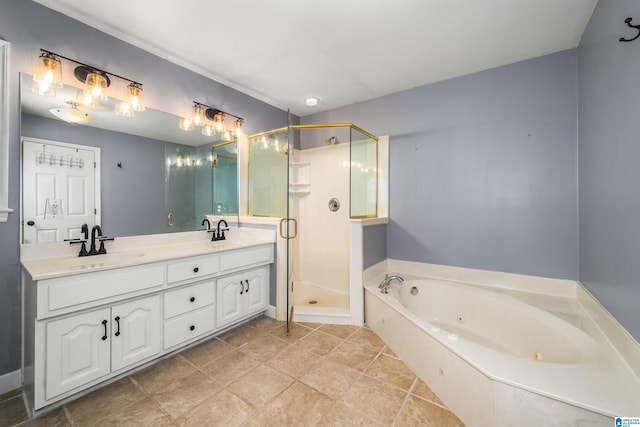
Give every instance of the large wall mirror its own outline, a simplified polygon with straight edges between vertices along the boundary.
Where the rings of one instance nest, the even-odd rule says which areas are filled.
[[[98,217],[105,234],[113,237],[198,230],[202,228],[202,220],[208,215],[213,219],[224,216],[228,221],[237,222],[237,142],[222,142],[219,137],[203,135],[199,130],[187,132],[178,128],[178,116],[148,108],[132,117],[123,117],[114,112],[117,99],[111,98],[90,109],[78,109],[73,105],[80,88],[67,85],[57,90],[54,96],[42,96],[31,91],[32,77],[22,73],[21,78],[21,138],[43,143],[43,150],[36,150],[27,157],[23,154],[23,162],[54,162],[62,168],[78,168],[78,160],[73,160],[74,154],[56,157],[57,161],[45,156],[47,142],[67,144],[71,149],[86,150],[99,149],[98,205],[100,211]],[[35,218],[22,216],[23,227],[40,227],[47,215],[51,221],[53,205],[59,221],[71,212],[69,201],[54,194],[45,195],[37,203]],[[75,227],[46,235],[43,242],[75,237]],[[26,188],[23,175],[23,209],[26,200],[39,198]],[[37,243],[39,239],[24,237],[31,234],[22,232],[23,243]]]

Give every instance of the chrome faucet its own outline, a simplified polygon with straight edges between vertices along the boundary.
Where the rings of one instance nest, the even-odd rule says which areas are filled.
[[[388,289],[392,280],[396,280],[400,282],[402,282],[405,280],[401,277],[396,275],[392,276],[385,274],[385,278],[381,281],[378,287],[381,289],[381,293],[388,293]]]
[[[214,241],[225,240],[226,238],[224,234],[224,231],[229,231],[228,224],[225,219],[222,219],[218,221],[217,226],[217,230],[211,230],[213,231],[213,235],[211,240]],[[225,228],[221,228],[221,224],[224,223]]]

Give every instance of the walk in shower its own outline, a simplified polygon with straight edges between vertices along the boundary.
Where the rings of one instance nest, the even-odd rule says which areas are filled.
[[[247,212],[249,216],[280,218],[279,231],[280,238],[286,241],[287,263],[277,268],[287,268],[286,289],[280,285],[277,291],[280,295],[277,302],[286,304],[286,313],[294,313],[295,319],[331,323],[359,323],[362,315],[353,316],[355,310],[363,305],[360,284],[354,292],[352,279],[353,269],[352,251],[354,245],[362,245],[362,241],[354,242],[350,224],[354,219],[377,217],[378,185],[377,172],[378,138],[352,124],[329,124],[325,125],[294,125],[248,137],[248,175]]]

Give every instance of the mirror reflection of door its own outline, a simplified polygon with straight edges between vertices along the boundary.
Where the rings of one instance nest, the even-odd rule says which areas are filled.
[[[99,206],[100,196],[99,192],[100,172],[99,167],[100,149],[96,147],[27,138],[23,138],[22,172],[23,176],[22,196],[23,200],[23,243],[47,243],[83,237],[81,230],[82,224],[87,224],[90,229],[100,221]]]

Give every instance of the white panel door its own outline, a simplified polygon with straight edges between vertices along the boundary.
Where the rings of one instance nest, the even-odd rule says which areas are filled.
[[[99,222],[99,171],[97,164],[100,148],[60,143],[52,141],[33,140],[25,138],[23,142],[23,243],[45,243],[81,237],[81,227],[85,222],[90,228]]]
[[[109,320],[110,310],[106,308],[54,321],[48,323],[46,329],[47,348],[46,346],[46,399],[51,398],[102,377],[110,374],[110,357]]]
[[[244,285],[240,283],[244,278],[243,273],[230,276],[224,277],[217,280],[216,295],[216,314],[216,327],[221,328],[229,324],[242,317],[244,313],[243,309],[244,293]]]
[[[246,307],[246,314],[251,314],[263,311],[267,308],[267,273],[268,269],[265,267],[259,269],[253,270],[244,274],[244,283],[245,287],[244,292],[244,296]]]
[[[112,307],[111,313],[112,371],[117,371],[132,364],[156,355],[161,351],[161,335],[160,296],[156,295],[143,299],[129,302]]]

